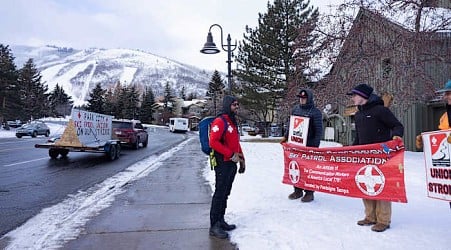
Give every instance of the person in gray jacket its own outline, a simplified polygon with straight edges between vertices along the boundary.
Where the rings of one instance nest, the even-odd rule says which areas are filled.
[[[308,147],[319,147],[323,132],[322,112],[315,106],[314,101],[313,92],[308,89],[301,89],[296,97],[299,97],[299,103],[294,106],[292,110],[291,115],[306,117],[310,118],[309,121],[309,126],[306,145]],[[309,190],[305,190],[294,186],[294,192],[287,197],[290,199],[298,199],[302,197],[301,202],[310,202],[314,200],[314,191]],[[288,129],[285,133],[284,137],[281,141],[281,143],[286,142],[288,137]]]

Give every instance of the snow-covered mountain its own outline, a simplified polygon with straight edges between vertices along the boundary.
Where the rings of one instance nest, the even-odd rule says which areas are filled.
[[[207,71],[144,51],[128,49],[105,49],[93,48],[81,50],[51,46],[35,47],[10,45],[11,50],[18,68],[22,67],[29,58],[33,59],[42,76],[42,81],[47,83],[49,90],[53,90],[57,83],[70,95],[77,106],[83,104],[89,98],[89,93],[99,81],[104,89],[112,87],[119,81],[123,84],[136,84],[140,87],[150,86],[156,96],[163,95],[164,87],[168,82],[177,95],[184,85],[187,94],[194,92],[200,96],[204,96],[213,72]]]

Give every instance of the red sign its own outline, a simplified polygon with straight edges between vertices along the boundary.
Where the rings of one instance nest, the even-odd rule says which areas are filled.
[[[315,148],[299,146],[291,143],[287,143],[283,144],[284,150],[284,170],[283,183],[309,190],[324,192],[339,195],[377,200],[382,200],[407,203],[404,178],[404,146],[402,140],[393,140],[384,143],[380,143],[356,146],[321,148]]]

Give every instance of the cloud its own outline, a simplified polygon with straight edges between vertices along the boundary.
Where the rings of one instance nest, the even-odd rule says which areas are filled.
[[[0,34],[3,43],[18,45],[41,45],[50,44],[80,49],[92,47],[107,48],[121,48],[140,49],[185,63],[211,70],[216,69],[226,72],[226,52],[215,55],[204,55],[199,52],[205,42],[209,26],[216,23],[223,27],[224,42],[229,33],[232,38],[232,43],[241,40],[247,24],[252,27],[257,26],[258,14],[266,11],[267,1],[263,0],[247,0],[244,4],[243,0],[172,0],[168,1],[142,0],[39,0],[35,1],[19,0],[3,1],[0,11],[0,21],[3,25]],[[212,31],[216,44],[220,46],[220,30],[215,28]]]

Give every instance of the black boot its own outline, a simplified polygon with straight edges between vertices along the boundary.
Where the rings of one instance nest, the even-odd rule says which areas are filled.
[[[220,222],[220,226],[223,230],[228,231],[230,231],[236,229],[236,225],[234,224],[229,224],[226,222],[225,221],[223,218]]]
[[[222,239],[225,239],[229,237],[228,233],[224,231],[221,227],[221,225],[220,221],[218,221],[210,228],[209,233],[209,235],[212,236]]]
[[[291,200],[298,199],[302,197],[303,195],[303,189],[297,188],[295,186],[294,192],[289,195],[288,198]]]
[[[303,202],[310,202],[314,200],[314,196],[312,191],[306,191],[306,193],[302,199],[300,200]]]

